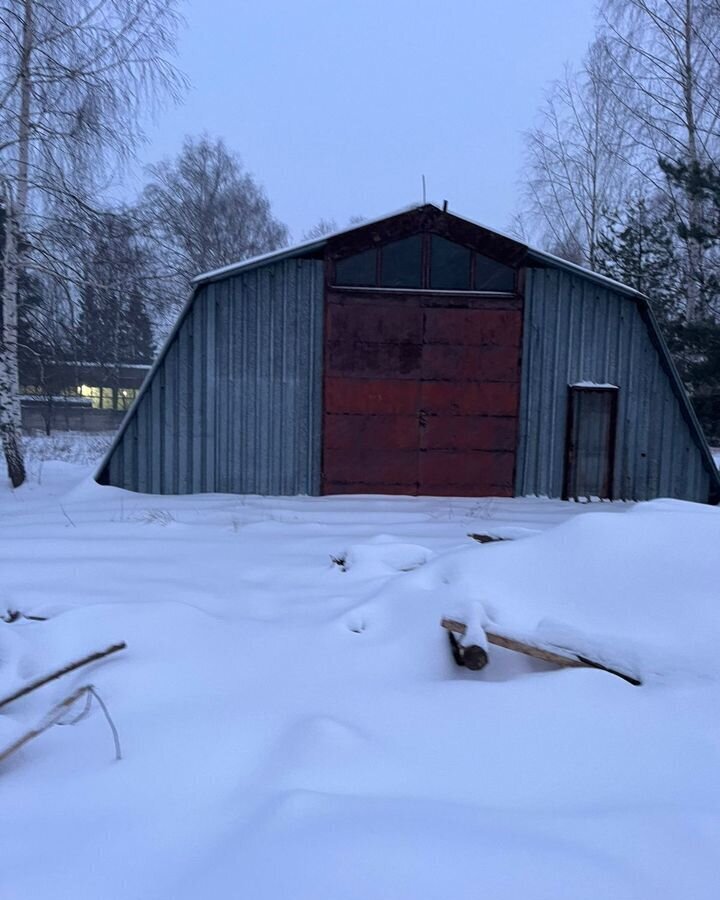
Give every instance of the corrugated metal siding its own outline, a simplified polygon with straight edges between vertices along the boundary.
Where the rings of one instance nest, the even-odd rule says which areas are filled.
[[[526,283],[519,445],[516,476],[516,494],[561,497],[563,487],[568,385],[582,381],[616,384],[620,387],[613,497],[641,500],[664,496],[707,502],[711,480],[704,459],[636,301],[574,274],[551,268],[528,269]]]
[[[290,259],[201,286],[134,409],[109,460],[108,480],[111,485],[148,493],[228,492],[286,495],[319,493],[320,482],[323,289],[323,261]]]

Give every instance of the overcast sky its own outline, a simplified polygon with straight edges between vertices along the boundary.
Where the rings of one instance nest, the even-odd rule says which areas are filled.
[[[531,126],[548,82],[561,74],[564,62],[579,62],[592,35],[594,0],[239,0],[188,0],[185,10],[187,25],[181,37],[179,64],[192,83],[184,105],[161,114],[142,157],[147,162],[176,153],[186,133],[223,136],[269,193],[275,214],[290,227],[295,240],[321,217],[336,219],[342,226],[352,214],[374,217],[422,199],[421,175],[426,175],[428,200],[449,200],[450,208],[493,227],[506,228],[516,207],[523,130]]]

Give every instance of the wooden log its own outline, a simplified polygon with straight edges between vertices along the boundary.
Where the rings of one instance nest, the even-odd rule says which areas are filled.
[[[502,634],[486,631],[486,636],[489,643],[551,663],[560,667],[593,668],[602,670],[621,678],[631,684],[638,686],[642,684],[640,680],[626,673],[611,668],[581,655],[570,652],[566,654],[540,646],[530,644]],[[457,620],[445,618],[441,622],[442,627],[452,634],[464,635],[467,629],[465,624]]]
[[[474,671],[478,671],[484,668],[488,662],[488,655],[484,648],[474,644],[464,645],[456,636],[457,629],[448,629],[448,636],[454,661],[458,666],[465,667]],[[463,629],[461,635],[465,634],[466,629],[463,624]]]

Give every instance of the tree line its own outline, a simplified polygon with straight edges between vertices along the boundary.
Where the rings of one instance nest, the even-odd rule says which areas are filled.
[[[170,328],[190,290],[192,278],[199,273],[285,245],[289,232],[273,215],[266,194],[220,138],[187,137],[178,156],[148,167],[146,182],[135,202],[117,206],[91,206],[62,225],[56,238],[63,262],[74,270],[72,279],[65,273],[38,273],[29,254],[18,296],[18,349],[20,373],[48,399],[75,382],[71,368],[74,362],[104,370],[103,384],[112,388],[123,364],[150,363],[159,343]],[[46,363],[66,363],[61,372]],[[46,234],[34,237],[45,245]]]
[[[720,3],[716,0],[600,0],[596,34],[580,66],[569,67],[548,89],[535,126],[527,133],[521,209],[515,229],[552,252],[626,283],[648,296],[709,438],[720,443]]]

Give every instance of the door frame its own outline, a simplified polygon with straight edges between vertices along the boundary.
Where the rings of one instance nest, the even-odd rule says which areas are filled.
[[[602,393],[611,395],[610,418],[607,449],[607,470],[602,499],[614,500],[613,488],[614,482],[618,410],[619,386],[572,384],[568,386],[565,441],[564,452],[564,467],[562,500],[576,499],[570,496],[570,485],[571,469],[575,459],[575,448],[573,444],[573,431],[575,422],[574,401],[575,396],[583,392]]]

